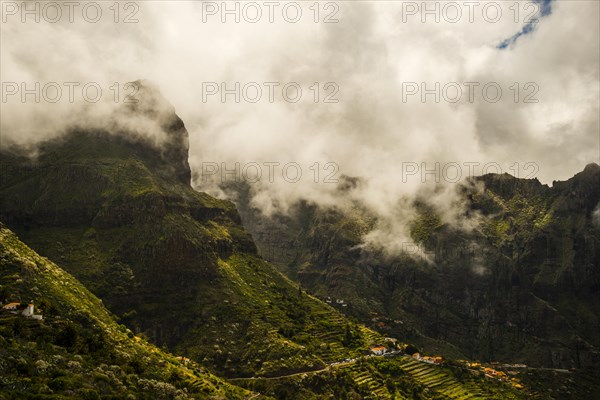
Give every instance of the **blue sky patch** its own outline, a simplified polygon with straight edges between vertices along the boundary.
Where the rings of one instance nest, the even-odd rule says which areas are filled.
[[[528,34],[534,31],[537,25],[543,17],[549,16],[552,12],[552,2],[556,0],[532,0],[532,2],[537,4],[539,8],[538,15],[534,16],[534,20],[529,22],[525,24],[521,30],[512,36],[506,39],[500,43],[497,47],[499,49],[505,49],[517,41],[520,37]]]

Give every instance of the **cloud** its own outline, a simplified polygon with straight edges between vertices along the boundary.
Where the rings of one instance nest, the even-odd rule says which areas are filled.
[[[600,202],[599,202],[594,210],[592,214],[592,222],[595,226],[600,228]]]
[[[202,190],[218,190],[200,180],[206,162],[230,168],[258,163],[266,177],[264,163],[278,162],[274,182],[253,183],[254,204],[267,212],[284,211],[301,198],[325,205],[344,205],[343,201],[360,201],[382,219],[404,222],[402,205],[423,190],[430,190],[438,207],[456,202],[451,188],[433,192],[436,176],[448,182],[446,174],[457,170],[461,178],[496,168],[523,177],[537,176],[543,183],[568,178],[591,162],[598,162],[600,99],[598,1],[555,1],[536,27],[502,50],[497,45],[523,28],[522,16],[516,23],[508,2],[501,3],[503,17],[492,23],[483,18],[479,7],[471,24],[463,7],[463,18],[452,24],[444,14],[436,23],[434,17],[408,13],[407,2],[334,2],[340,10],[319,8],[319,22],[333,12],[339,23],[316,23],[309,3],[300,3],[304,17],[297,23],[287,23],[278,7],[271,24],[262,2],[262,19],[255,24],[244,20],[222,23],[220,14],[206,16],[206,2],[138,2],[137,24],[115,23],[107,5],[101,22],[20,23],[13,15],[2,26],[1,82],[97,82],[104,89],[102,107],[81,100],[54,104],[16,101],[17,95],[2,105],[1,140],[23,143],[34,142],[62,132],[68,124],[86,124],[90,111],[102,116],[114,108],[112,85],[117,82],[123,95],[124,83],[143,77],[155,82],[183,119],[190,134],[190,163],[198,179],[193,183]],[[259,102],[236,101],[230,93],[223,104],[218,94],[202,101],[207,82],[225,83],[228,89],[254,82],[264,90]],[[341,201],[335,183],[324,183],[327,162],[334,163],[337,175],[361,176],[365,183]],[[433,89],[437,84],[464,91],[461,100],[453,103],[427,95],[423,104],[420,94],[405,97],[407,87]],[[302,87],[303,98],[296,103],[283,101],[282,86],[293,81]],[[294,184],[282,178],[282,168],[293,161],[301,167],[302,179]],[[482,90],[487,83],[501,87],[504,96],[494,103],[484,100]],[[273,103],[268,101],[266,82],[278,82]],[[468,101],[467,82],[477,82],[474,101]],[[336,91],[337,103],[323,103],[324,97]],[[445,210],[448,221],[457,212]],[[525,103],[527,95],[538,102]],[[318,86],[319,102],[313,101]]]

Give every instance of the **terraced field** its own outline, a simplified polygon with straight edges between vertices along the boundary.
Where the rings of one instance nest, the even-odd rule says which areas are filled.
[[[362,325],[358,327],[361,333],[366,340],[371,343],[377,343],[382,339],[381,335],[374,331]]]
[[[369,369],[357,362],[349,364],[345,364],[339,367],[339,369],[348,371],[355,383],[359,388],[366,387],[371,395],[366,396],[366,399],[389,399],[396,398],[391,395],[383,382],[383,378],[376,375]]]
[[[369,357],[334,365],[322,370],[272,378],[236,380],[237,384],[252,390],[259,388],[267,394],[276,396],[278,387],[313,388],[313,392],[305,391],[282,397],[292,399],[342,399],[336,391],[342,383],[347,390],[351,390],[365,400],[418,399],[454,399],[458,400],[495,399],[520,399],[525,397],[525,393],[519,392],[507,385],[464,371],[460,373],[448,367],[433,365],[417,361],[410,356],[390,357]]]
[[[458,381],[456,377],[454,376],[444,368],[415,360],[411,357],[406,356],[398,359],[398,361],[401,365],[403,370],[407,372],[417,381],[424,385],[425,387],[451,399],[459,399],[463,400],[472,399],[484,399],[488,397],[482,392],[480,387],[473,381],[468,379],[463,382]]]
[[[316,351],[316,354],[324,363],[329,364],[340,360],[340,355],[345,354],[358,355],[358,353],[354,354],[343,347],[342,342],[346,322],[341,315],[332,313],[327,311],[322,312],[317,312],[317,319],[326,325],[330,327],[327,331],[323,331],[322,325],[312,325],[309,329],[310,334],[317,338],[320,343],[321,343]]]

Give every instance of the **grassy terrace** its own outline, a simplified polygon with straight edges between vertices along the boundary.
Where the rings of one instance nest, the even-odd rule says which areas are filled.
[[[405,371],[429,389],[437,392],[446,397],[453,399],[481,399],[488,398],[482,392],[482,388],[477,385],[474,381],[469,381],[461,382],[446,369],[421,362],[415,360],[410,357],[402,357],[399,361]]]

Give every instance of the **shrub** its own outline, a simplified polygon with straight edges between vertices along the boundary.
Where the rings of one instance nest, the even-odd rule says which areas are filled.
[[[38,373],[40,374],[44,374],[48,371],[51,366],[51,364],[45,361],[40,359],[35,362],[35,367]]]
[[[82,389],[77,393],[78,397],[84,400],[100,400],[101,398],[97,391],[94,389]]]
[[[414,355],[412,354],[418,353],[420,352],[418,348],[411,344],[409,344],[405,349],[405,353],[409,355]]]
[[[56,345],[70,349],[74,347],[77,341],[79,334],[76,329],[73,325],[69,323],[57,334],[55,342]]]
[[[61,376],[51,380],[48,384],[49,387],[53,390],[58,391],[62,391],[68,389],[76,389],[77,387],[74,377],[62,376]]]

